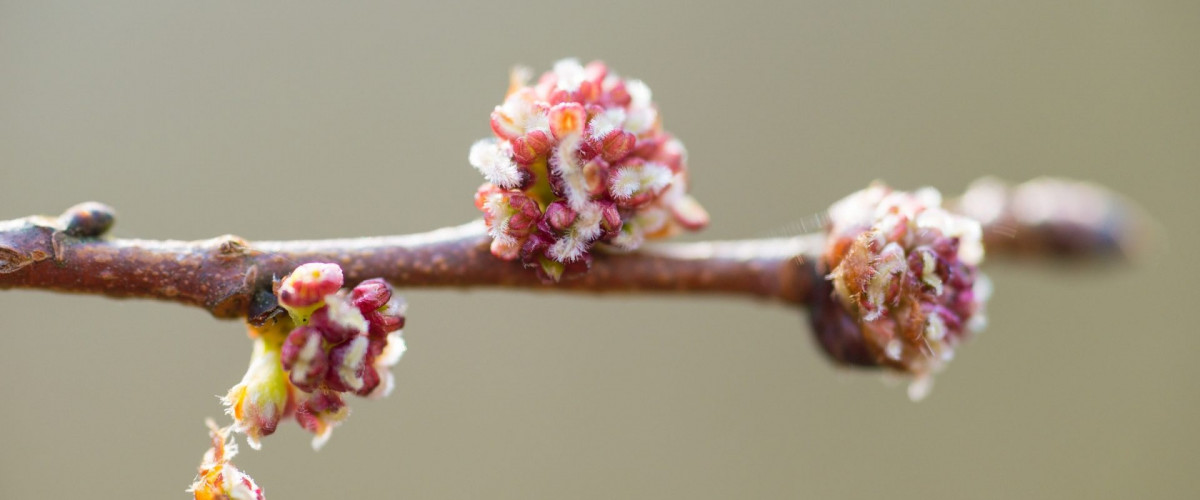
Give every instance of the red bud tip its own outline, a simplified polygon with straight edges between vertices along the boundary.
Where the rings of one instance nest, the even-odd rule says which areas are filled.
[[[296,309],[309,307],[320,303],[326,295],[336,292],[343,285],[343,276],[341,268],[335,264],[317,263],[310,263],[299,266],[283,280],[277,293],[279,302],[283,306]]]

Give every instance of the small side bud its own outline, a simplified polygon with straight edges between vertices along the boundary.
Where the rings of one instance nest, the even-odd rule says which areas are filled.
[[[101,236],[111,228],[115,220],[115,211],[107,205],[97,202],[84,202],[67,209],[59,218],[59,224],[63,227],[63,231],[68,235],[81,238]]]

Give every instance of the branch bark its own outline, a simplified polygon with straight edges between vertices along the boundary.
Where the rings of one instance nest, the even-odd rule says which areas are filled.
[[[203,308],[219,318],[243,317],[260,322],[278,311],[271,285],[302,263],[319,261],[340,263],[349,284],[380,276],[401,288],[428,287],[487,287],[603,293],[635,292],[742,295],[797,305],[808,304],[823,273],[816,257],[824,248],[822,235],[720,242],[648,244],[636,253],[597,255],[587,275],[557,284],[545,284],[518,263],[498,260],[488,250],[489,238],[481,221],[414,235],[307,241],[250,242],[232,235],[191,242],[105,238],[114,218],[111,208],[97,203],[86,203],[71,208],[58,218],[35,216],[0,223],[0,289],[24,288],[172,301]],[[1126,256],[1140,236],[1130,206],[1117,196],[1090,185],[1059,181],[1034,181],[1014,188],[992,183],[977,184],[952,207],[983,220],[989,256],[1066,257]],[[1045,197],[1021,196],[1029,187],[1050,188]],[[1086,205],[1085,218],[1075,208]]]

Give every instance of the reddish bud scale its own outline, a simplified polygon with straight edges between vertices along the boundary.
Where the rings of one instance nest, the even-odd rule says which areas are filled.
[[[595,244],[608,244],[621,249],[634,250],[645,240],[673,235],[682,230],[699,230],[709,223],[707,213],[687,192],[686,154],[681,144],[661,129],[661,121],[645,84],[617,76],[599,61],[584,66],[573,60],[563,60],[531,86],[516,76],[508,97],[492,114],[491,120],[496,139],[487,146],[490,156],[472,155],[471,163],[501,187],[486,183],[476,194],[476,205],[483,213],[493,239],[491,253],[507,261],[519,258],[549,281],[585,272]],[[506,180],[514,177],[494,166],[520,165],[521,183]],[[621,176],[614,173],[628,168],[636,169]]]

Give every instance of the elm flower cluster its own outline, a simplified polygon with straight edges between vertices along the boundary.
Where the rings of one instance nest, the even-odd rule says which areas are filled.
[[[984,305],[990,294],[990,282],[977,268],[983,257],[982,230],[978,221],[950,213],[941,207],[941,195],[931,187],[911,193],[896,191],[877,183],[834,204],[829,210],[828,241],[822,260],[827,270],[828,294],[818,294],[811,317],[821,344],[833,358],[847,363],[888,367],[917,376],[909,395],[918,400],[929,389],[930,376],[953,357],[956,346],[970,334],[981,330],[985,324]]]
[[[245,378],[224,399],[238,431],[245,433],[251,446],[258,450],[261,437],[273,433],[280,419],[292,417],[305,429],[314,434],[313,447],[318,450],[328,439],[333,428],[348,416],[349,410],[343,398],[347,394],[376,398],[388,395],[395,385],[389,368],[396,364],[406,349],[402,334],[406,304],[383,279],[366,280],[350,290],[344,290],[342,269],[335,264],[311,263],[299,266],[282,281],[276,293],[279,303],[289,314],[272,324],[251,329],[256,339],[255,353]]]
[[[491,114],[491,126],[496,137],[478,141],[472,146],[467,160],[487,178],[476,194],[476,205],[483,213],[492,238],[491,253],[502,260],[520,260],[548,282],[586,272],[591,262],[593,246],[600,244],[625,251],[637,249],[645,240],[670,236],[683,229],[697,230],[707,225],[709,216],[688,191],[686,152],[681,143],[662,130],[657,108],[652,102],[650,89],[639,80],[621,78],[599,61],[582,66],[576,59],[561,60],[534,85],[528,85],[529,70],[514,70],[508,96]]]
[[[213,420],[207,420],[212,441],[212,447],[205,453],[196,479],[187,492],[193,493],[195,500],[264,500],[263,491],[252,478],[229,462],[238,452],[237,445],[230,440],[231,427],[217,428]]]

